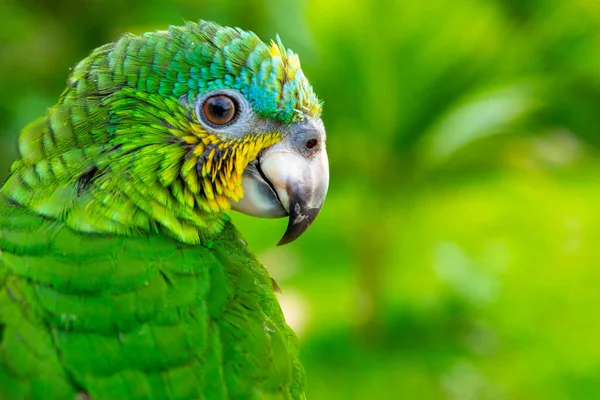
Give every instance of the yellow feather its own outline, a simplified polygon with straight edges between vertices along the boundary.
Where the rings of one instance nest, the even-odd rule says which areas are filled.
[[[181,138],[187,143],[190,144],[195,144],[199,142],[199,138],[195,136],[185,136]]]
[[[195,156],[199,156],[204,153],[205,149],[204,145],[202,144],[198,144],[194,149],[193,153]]]
[[[216,197],[216,200],[219,206],[223,211],[228,210],[232,207],[231,206],[227,197],[222,195],[220,195]]]
[[[202,180],[203,184],[204,193],[207,199],[212,200],[214,199],[214,194],[210,180],[206,179]]]

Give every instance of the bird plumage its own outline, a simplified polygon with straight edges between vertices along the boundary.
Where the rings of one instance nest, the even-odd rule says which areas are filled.
[[[0,399],[73,399],[79,393],[88,393],[93,399],[300,398],[303,382],[303,373],[297,359],[296,338],[285,322],[277,303],[268,271],[248,252],[230,222],[214,239],[199,246],[186,244],[165,236],[155,235],[134,237],[79,233],[56,221],[45,218],[5,200],[0,215],[0,246],[2,250],[0,282]]]
[[[20,156],[0,192],[0,399],[71,399],[86,395],[94,399],[304,399],[304,374],[299,362],[296,337],[283,318],[268,272],[247,249],[225,212],[245,196],[242,180],[255,182],[269,195],[250,200],[275,202],[279,214],[308,209],[298,236],[316,216],[326,192],[326,182],[321,184],[317,198],[292,209],[295,193],[288,202],[274,192],[284,190],[265,181],[265,174],[244,175],[249,169],[260,170],[260,155],[289,139],[292,131],[302,140],[309,134],[324,140],[324,132],[317,123],[322,107],[302,72],[296,55],[285,49],[279,40],[268,45],[249,32],[202,21],[139,36],[127,35],[96,50],[73,68],[64,93],[46,115],[27,126],[19,137]],[[236,125],[213,129],[204,124],[196,106],[204,94],[221,90],[238,95],[241,119]],[[308,166],[317,153],[304,149],[302,154]]]

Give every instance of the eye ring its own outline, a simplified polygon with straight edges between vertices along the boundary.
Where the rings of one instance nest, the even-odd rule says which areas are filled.
[[[236,99],[230,96],[223,94],[216,94],[206,98],[200,108],[205,121],[215,126],[220,127],[230,124],[237,116],[239,109]]]

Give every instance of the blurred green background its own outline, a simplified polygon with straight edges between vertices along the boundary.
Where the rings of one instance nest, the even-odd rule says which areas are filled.
[[[600,9],[599,0],[388,0],[190,1],[122,0],[0,0],[0,180],[4,179],[15,156],[17,132],[56,101],[65,84],[70,67],[100,45],[127,31],[138,33],[201,18],[253,30],[266,40],[280,34],[284,43],[300,54],[304,71],[325,103],[324,120],[328,131],[331,183],[327,202],[316,224],[299,241],[281,248],[274,247],[287,222],[260,220],[233,215],[240,229],[283,288],[281,299],[289,321],[299,334],[307,373],[309,399],[600,399]]]

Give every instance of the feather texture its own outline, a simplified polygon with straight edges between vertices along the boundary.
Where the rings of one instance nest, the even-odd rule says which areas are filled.
[[[302,399],[303,373],[297,359],[297,346],[294,334],[286,324],[274,294],[272,281],[264,267],[247,251],[232,225],[227,223],[220,235],[201,245],[189,245],[161,235],[133,237],[100,235],[75,232],[61,223],[41,217],[3,198],[0,210],[0,399],[74,399],[77,393],[86,393],[94,399],[263,399]]]

